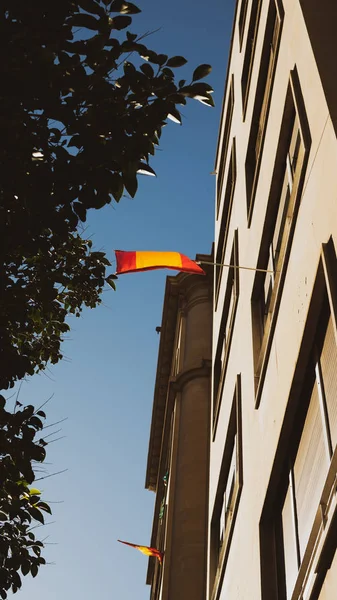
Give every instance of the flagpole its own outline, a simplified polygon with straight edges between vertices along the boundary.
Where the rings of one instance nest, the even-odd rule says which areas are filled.
[[[257,268],[242,266],[229,264],[212,262],[203,260],[198,260],[200,261],[196,261],[195,260],[196,264],[202,265],[200,264],[205,264],[213,266],[226,267],[230,268],[248,270],[258,272],[270,273],[274,273],[274,271],[272,270]]]

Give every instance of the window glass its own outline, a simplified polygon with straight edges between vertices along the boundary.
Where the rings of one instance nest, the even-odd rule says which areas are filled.
[[[333,325],[332,318],[330,316],[324,341],[321,357],[321,368],[327,407],[332,443],[332,450],[335,449],[337,441],[337,357],[337,349]]]
[[[315,382],[297,454],[294,465],[295,493],[296,499],[298,528],[298,532],[301,556],[302,559],[307,543],[319,502],[328,469],[328,459],[324,440],[323,425],[318,394],[317,383]]]
[[[284,557],[287,593],[287,597],[290,597],[293,588],[296,580],[298,569],[295,531],[295,527],[292,492],[291,486],[289,485],[282,511],[282,521],[283,537]]]

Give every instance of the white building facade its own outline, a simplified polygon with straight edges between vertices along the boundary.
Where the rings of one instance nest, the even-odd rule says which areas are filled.
[[[337,3],[327,0],[239,0],[236,9],[216,160],[215,262],[233,267],[215,267],[212,364],[212,403],[209,495],[208,567],[207,600],[334,600],[337,596],[337,511],[336,507],[337,441],[337,136],[337,33]]]

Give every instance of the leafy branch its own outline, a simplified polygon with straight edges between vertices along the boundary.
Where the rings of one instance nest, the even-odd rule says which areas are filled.
[[[46,562],[41,554],[44,544],[38,540],[32,530],[31,524],[35,522],[44,525],[44,513],[52,514],[49,504],[41,500],[41,490],[31,486],[36,479],[33,465],[43,463],[46,455],[45,448],[47,444],[42,438],[36,441],[36,437],[43,429],[44,412],[40,410],[36,413],[33,406],[26,406],[13,413],[5,410],[5,397],[0,396],[0,533],[0,595],[2,599],[7,599],[7,592],[11,589],[14,594],[22,585],[21,577],[31,573],[34,578],[37,574],[40,567]]]

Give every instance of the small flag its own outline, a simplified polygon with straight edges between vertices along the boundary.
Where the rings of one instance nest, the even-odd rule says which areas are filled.
[[[124,251],[116,250],[115,253],[117,266],[116,275],[127,273],[165,268],[182,271],[183,272],[205,275],[205,271],[194,261],[182,254],[177,252],[138,251]]]
[[[150,547],[137,545],[135,544],[120,540],[116,540],[119,542],[130,546],[137,549],[145,555],[149,556],[153,556],[157,558],[160,564],[162,564],[163,557],[163,553],[158,550],[158,549]]]

